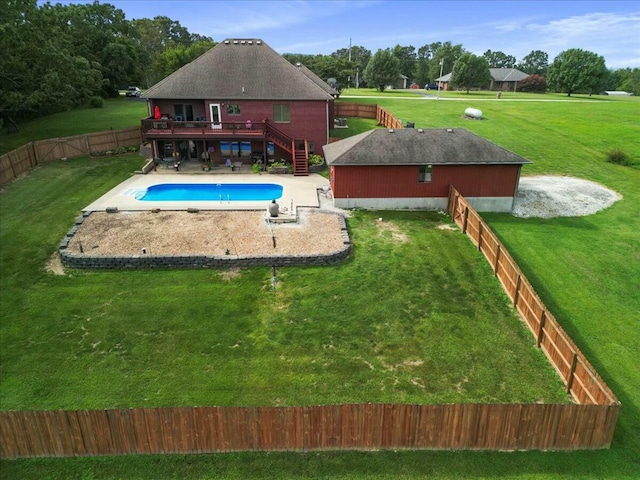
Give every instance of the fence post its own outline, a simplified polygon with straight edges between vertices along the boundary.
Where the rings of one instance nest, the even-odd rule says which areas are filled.
[[[501,250],[501,243],[498,243],[497,247],[495,260],[494,265],[494,276],[497,276],[499,264],[499,258]]]
[[[483,224],[482,220],[479,220],[478,227],[478,251],[482,252],[482,240]]]
[[[540,348],[542,338],[543,334],[543,330],[546,322],[546,310],[542,309],[541,317],[539,323],[539,329],[537,334],[536,345],[537,348]]]
[[[466,234],[467,225],[468,219],[468,206],[465,206],[463,222],[462,234]]]
[[[519,294],[519,290],[521,283],[521,275],[519,274],[516,282],[514,295],[513,304],[514,307],[517,307],[517,303]]]
[[[574,350],[573,355],[573,357],[569,374],[567,382],[566,393],[570,393],[572,386],[574,378],[574,375],[577,363],[577,359],[578,355]]]

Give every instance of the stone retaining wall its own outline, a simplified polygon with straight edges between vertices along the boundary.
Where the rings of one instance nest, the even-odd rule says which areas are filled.
[[[335,251],[324,254],[302,255],[229,255],[217,256],[195,255],[148,255],[94,256],[82,253],[73,253],[66,250],[70,241],[77,231],[79,227],[91,213],[87,212],[78,218],[73,226],[59,245],[59,256],[64,267],[83,269],[123,269],[158,268],[162,269],[177,268],[223,268],[265,266],[303,266],[312,265],[319,266],[336,264],[346,259],[353,250],[344,216],[338,215],[343,239],[343,247]]]

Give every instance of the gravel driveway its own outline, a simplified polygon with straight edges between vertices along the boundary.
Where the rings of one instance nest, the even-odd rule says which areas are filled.
[[[582,216],[593,214],[612,205],[622,198],[618,193],[594,182],[573,177],[561,176],[529,176],[531,177],[521,177],[513,211],[514,216],[526,218],[531,217],[544,218]]]

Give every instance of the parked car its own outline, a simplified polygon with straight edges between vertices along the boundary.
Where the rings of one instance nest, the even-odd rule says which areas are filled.
[[[425,89],[428,90],[438,90],[438,85],[434,83],[429,84],[425,85]]]
[[[128,87],[125,93],[126,98],[127,97],[140,97],[141,95],[141,90],[139,87],[131,86],[129,87]]]

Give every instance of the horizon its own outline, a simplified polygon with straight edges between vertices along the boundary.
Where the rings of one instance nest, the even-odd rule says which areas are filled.
[[[608,69],[640,68],[640,3],[631,1],[594,2],[590,1],[433,1],[343,0],[256,1],[252,0],[230,1],[188,0],[179,2],[170,0],[115,0],[103,2],[123,11],[127,20],[164,16],[178,22],[192,34],[199,34],[220,42],[227,38],[259,38],[280,54],[328,55],[342,48],[360,46],[374,53],[378,50],[397,46],[413,46],[416,51],[422,46],[437,42],[461,45],[467,51],[481,57],[487,50],[498,51],[515,57],[518,63],[535,49],[548,53],[550,65],[560,52],[570,49],[587,50],[603,57]],[[94,3],[90,0],[71,0],[58,2],[64,4],[79,4]]]

